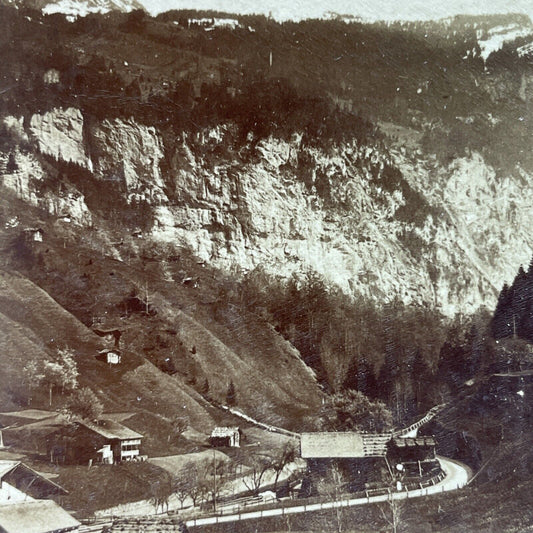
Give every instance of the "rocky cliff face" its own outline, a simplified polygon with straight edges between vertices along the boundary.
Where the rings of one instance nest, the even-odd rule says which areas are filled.
[[[515,177],[497,175],[478,154],[453,161],[445,168],[420,153],[371,147],[350,143],[328,149],[304,147],[296,134],[290,142],[271,138],[259,143],[253,156],[232,150],[231,128],[222,127],[193,136],[170,139],[157,130],[130,121],[107,120],[88,128],[78,109],[56,110],[32,117],[26,131],[17,117],[5,119],[19,137],[28,136],[42,152],[76,163],[93,171],[98,180],[116,182],[125,191],[124,204],[144,200],[153,207],[155,222],[148,238],[189,246],[201,259],[223,269],[244,272],[258,266],[285,276],[312,268],[348,293],[362,293],[382,302],[397,297],[406,302],[426,303],[449,315],[472,312],[481,305],[493,305],[499,288],[515,274],[518,263],[528,263],[533,247],[533,239],[526,229],[531,208],[533,178],[520,170]],[[18,170],[4,170],[4,183],[23,199],[57,213],[67,213],[80,224],[95,223],[79,190],[40,194],[38,185],[49,178],[37,156],[19,151],[14,154]],[[399,167],[404,177],[391,185],[386,168]],[[3,155],[3,169],[7,169],[7,154]]]

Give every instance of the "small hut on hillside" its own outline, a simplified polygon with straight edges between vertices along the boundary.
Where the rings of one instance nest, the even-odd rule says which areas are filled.
[[[239,427],[215,427],[213,430],[209,439],[211,446],[216,447],[240,447],[241,433],[242,433]]]

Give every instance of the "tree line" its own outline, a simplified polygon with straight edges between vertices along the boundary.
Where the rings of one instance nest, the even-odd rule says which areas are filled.
[[[511,337],[524,339],[529,342],[533,342],[533,260],[532,258],[527,271],[521,265],[511,285],[504,284],[498,298],[491,325],[491,333],[495,339],[501,339]]]
[[[324,426],[372,429],[372,423],[389,428],[391,423],[402,423],[443,401],[479,370],[486,357],[487,317],[482,314],[478,317],[452,320],[425,306],[407,306],[397,300],[382,304],[357,296],[349,296],[328,285],[320,275],[311,271],[283,280],[259,268],[246,275],[242,282],[223,292],[227,304],[238,305],[267,321],[299,351],[304,361],[314,370],[321,385],[331,397],[320,415]],[[373,421],[362,416],[351,420],[341,413],[351,411],[360,413],[373,411],[378,414]],[[224,312],[224,304],[219,302],[218,313]]]

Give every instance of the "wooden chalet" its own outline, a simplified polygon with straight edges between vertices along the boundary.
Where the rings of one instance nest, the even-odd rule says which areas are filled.
[[[316,432],[314,433],[302,433],[301,438],[301,457],[307,460],[308,471],[311,484],[316,484],[317,479],[325,477],[334,465],[342,472],[342,476],[351,491],[364,489],[366,483],[379,482],[387,478],[388,470],[386,459],[387,445],[393,434],[375,434],[355,432]]]
[[[350,490],[361,490],[374,483],[383,485],[390,482],[396,465],[402,464],[401,469],[409,476],[422,478],[439,470],[435,452],[435,441],[434,437],[395,438],[392,433],[379,434],[352,432],[316,432],[301,434],[301,457],[306,459],[310,476],[316,478],[325,477],[334,464],[342,472],[343,478]]]
[[[140,459],[140,448],[143,436],[117,422],[110,420],[102,420],[97,423],[93,423],[85,421],[80,421],[63,426],[48,439],[48,454],[52,462],[60,462],[80,464],[96,463],[111,464]]]
[[[100,361],[104,362],[110,365],[117,365],[121,363],[121,352],[118,350],[109,350],[105,349],[100,351],[99,351],[95,358]]]
[[[31,242],[31,241],[36,242],[43,242],[44,232],[42,228],[29,228],[24,230],[24,236],[26,240],[26,241]]]

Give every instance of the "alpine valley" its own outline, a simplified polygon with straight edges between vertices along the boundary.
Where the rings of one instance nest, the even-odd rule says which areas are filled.
[[[27,368],[33,360],[52,360],[65,347],[75,352],[79,386],[91,389],[107,411],[135,411],[129,423],[134,430],[152,429],[145,443],[148,456],[193,449],[205,428],[227,420],[219,405],[231,402],[252,418],[291,430],[315,428],[314,417],[329,395],[354,386],[362,368],[391,383],[379,392],[363,391],[387,404],[403,422],[459,391],[432,386],[422,392],[414,374],[420,357],[431,383],[442,368],[443,346],[461,342],[466,354],[489,336],[487,316],[495,309],[502,286],[512,281],[520,265],[528,265],[533,253],[533,135],[533,23],[524,15],[462,16],[431,22],[366,23],[333,15],[328,20],[278,21],[262,16],[180,10],[149,16],[140,5],[123,2],[4,2],[0,8],[0,244],[2,248],[0,280],[2,411],[49,406],[48,390],[36,390],[28,397]],[[111,371],[94,357],[110,344],[99,332],[120,331],[121,365]],[[188,428],[171,448],[162,445],[175,417],[186,419]],[[69,398],[56,392],[54,408],[62,410]]]

